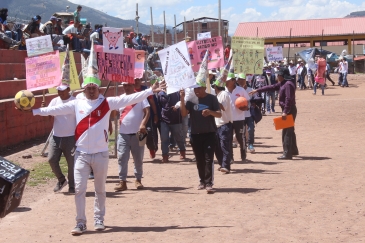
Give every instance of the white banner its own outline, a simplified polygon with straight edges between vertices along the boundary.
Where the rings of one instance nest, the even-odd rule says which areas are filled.
[[[271,62],[274,61],[282,61],[283,59],[283,50],[281,46],[274,46],[276,47],[272,47],[266,48],[266,53],[267,61]]]
[[[27,53],[28,57],[37,56],[42,54],[49,53],[54,51],[53,48],[51,37],[50,35],[46,35],[44,36],[26,39],[26,43]]]
[[[124,46],[123,41],[123,30],[120,28],[103,27],[102,29],[103,41],[103,51],[104,53],[123,54],[123,50]]]
[[[197,40],[200,40],[207,39],[211,38],[211,32],[206,32],[202,33],[198,33],[197,36]]]
[[[195,80],[194,73],[192,69],[187,47],[186,43],[187,42],[183,41],[162,50],[158,52],[160,59],[163,72],[167,86],[167,94],[173,93],[178,91],[189,87],[195,84]]]

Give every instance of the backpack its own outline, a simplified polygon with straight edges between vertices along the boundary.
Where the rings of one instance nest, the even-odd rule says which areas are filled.
[[[254,120],[256,124],[262,120],[262,116],[261,109],[260,110],[259,106],[255,105],[251,105],[250,109],[250,113]]]

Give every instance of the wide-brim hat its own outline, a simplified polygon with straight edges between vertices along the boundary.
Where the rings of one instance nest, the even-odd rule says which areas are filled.
[[[278,75],[283,76],[284,80],[292,80],[292,78],[290,74],[289,69],[285,67],[280,68],[277,72],[274,72]]]

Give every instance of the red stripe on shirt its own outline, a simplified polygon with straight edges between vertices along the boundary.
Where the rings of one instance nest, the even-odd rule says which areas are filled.
[[[106,98],[105,98],[100,105],[93,110],[89,115],[85,117],[77,124],[75,132],[75,137],[76,143],[83,133],[102,119],[103,119],[110,109],[109,105]]]
[[[126,105],[125,110],[124,108],[120,116],[120,124],[121,124],[123,120],[126,116],[133,108],[136,104],[131,105],[127,106]]]

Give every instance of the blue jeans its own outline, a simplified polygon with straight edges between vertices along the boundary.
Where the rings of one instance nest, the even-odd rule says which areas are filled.
[[[343,74],[342,72],[343,79],[342,86],[348,86],[347,78],[347,74],[349,73],[345,72]]]
[[[73,50],[78,51],[82,51],[82,47],[81,43],[79,39],[75,37],[74,36],[72,40]]]
[[[254,143],[254,121],[252,117],[246,117],[244,121],[244,128],[243,137],[245,142],[246,140],[246,131],[245,133],[246,125],[248,128],[248,143],[249,145]]]
[[[316,94],[317,84],[318,83],[315,83],[313,87],[314,91],[314,94]],[[318,84],[319,85],[321,86],[322,91],[322,95],[324,95],[324,85]]]
[[[123,181],[127,180],[128,167],[128,163],[130,156],[131,152],[134,162],[134,173],[137,180],[141,180],[143,173],[143,160],[144,146],[139,146],[139,140],[137,135],[119,134],[118,137],[118,153],[119,175],[119,179]]]
[[[218,128],[217,129],[216,135],[217,139],[215,150],[215,154],[218,161],[218,164],[223,168],[230,170],[231,168],[230,166],[232,157],[231,156],[231,150],[233,137],[232,136],[233,125],[232,123],[228,123],[223,125]]]
[[[23,34],[22,30],[18,29],[20,30],[14,31],[5,31],[5,34],[10,38],[14,40],[19,41],[22,39]],[[14,39],[13,37],[14,34]]]
[[[162,155],[168,155],[169,153],[169,146],[170,142],[169,133],[171,130],[171,134],[176,142],[178,146],[180,151],[185,151],[185,145],[182,128],[182,123],[178,124],[170,125],[162,121],[161,122],[161,145]]]
[[[275,112],[275,108],[274,110],[275,104],[275,91],[269,91],[268,93],[267,91],[266,98],[266,108],[268,112],[271,110],[274,112]],[[271,102],[271,107],[270,104],[270,100]]]

